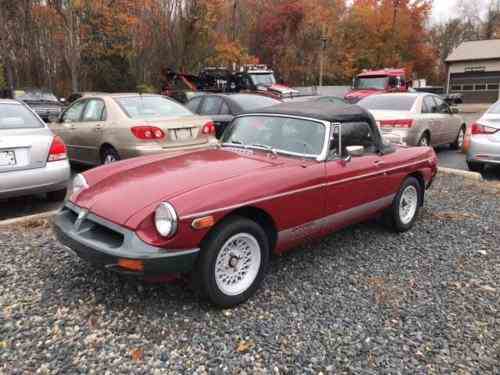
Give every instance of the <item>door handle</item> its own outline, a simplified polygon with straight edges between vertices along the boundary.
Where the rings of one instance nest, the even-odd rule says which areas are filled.
[[[384,161],[380,160],[377,160],[372,163],[376,166],[381,166],[385,164]]]

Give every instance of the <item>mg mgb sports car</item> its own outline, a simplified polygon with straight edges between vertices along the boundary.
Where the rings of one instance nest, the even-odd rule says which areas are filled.
[[[368,112],[357,106],[316,102],[299,102],[281,104],[235,118],[223,134],[220,145],[209,149],[165,155],[145,156],[97,168],[76,176],[72,195],[55,219],[55,231],[62,243],[82,258],[111,270],[146,277],[175,273],[190,275],[201,294],[217,305],[227,307],[241,303],[253,295],[264,278],[271,253],[281,254],[308,239],[326,235],[348,225],[383,215],[396,231],[407,231],[414,225],[419,209],[424,204],[424,194],[436,174],[437,160],[434,151],[428,147],[408,148],[384,144],[374,120]]]

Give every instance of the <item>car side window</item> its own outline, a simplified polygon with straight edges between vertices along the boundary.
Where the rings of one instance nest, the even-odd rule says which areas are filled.
[[[437,109],[436,104],[432,96],[425,96],[423,100],[422,111],[422,113],[436,113]]]
[[[437,112],[440,113],[445,114],[449,114],[450,112],[449,106],[448,105],[445,101],[438,97],[434,97],[435,103],[436,101]]]
[[[105,105],[103,101],[99,99],[92,99],[90,100],[89,100],[82,117],[82,122],[90,122],[103,121],[103,114],[105,110]]]
[[[223,101],[220,110],[219,114],[223,115],[227,115],[231,114],[231,112],[229,106],[226,101]]]
[[[65,111],[62,117],[62,122],[79,122],[81,118],[82,112],[87,102],[86,100],[82,100],[84,101],[80,101],[76,102],[70,107]]]
[[[353,123],[343,123],[341,132],[342,136],[342,155],[344,156],[348,154],[346,148],[349,146],[364,146],[364,153],[375,153],[377,149],[375,141],[375,137],[372,129],[368,123],[364,122],[357,122]],[[330,149],[338,156],[338,134],[333,133]]]
[[[199,113],[198,108],[199,110],[199,105],[203,97],[199,96],[201,97],[196,97],[190,100],[186,105],[186,106],[191,112],[195,113]]]
[[[221,98],[216,96],[207,96],[203,102],[201,107],[200,114],[205,115],[215,115],[219,114],[219,111],[223,102]]]

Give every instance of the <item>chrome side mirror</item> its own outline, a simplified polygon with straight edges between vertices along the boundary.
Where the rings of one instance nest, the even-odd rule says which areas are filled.
[[[349,156],[356,157],[363,156],[364,152],[364,147],[362,146],[347,146],[346,149]]]

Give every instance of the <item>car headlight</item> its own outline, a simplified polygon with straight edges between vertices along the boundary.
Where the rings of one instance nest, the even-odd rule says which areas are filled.
[[[161,236],[166,237],[171,237],[176,233],[178,225],[178,218],[175,210],[172,205],[166,202],[162,202],[157,208],[155,212],[155,225],[158,232]]]
[[[74,177],[73,182],[73,195],[76,196],[89,187],[89,186],[85,178],[82,174],[79,174]]]

